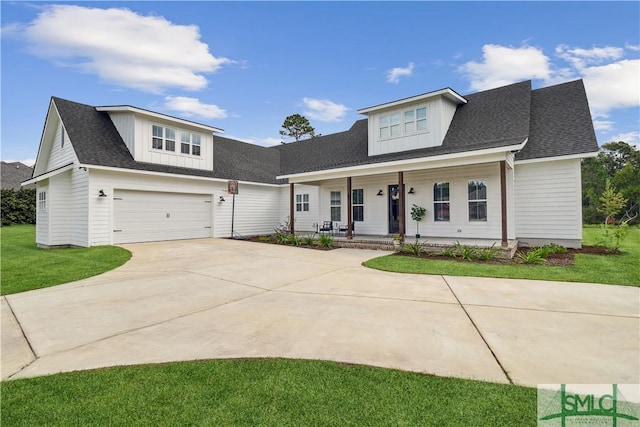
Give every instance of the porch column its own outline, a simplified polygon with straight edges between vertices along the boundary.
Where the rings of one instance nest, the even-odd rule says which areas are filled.
[[[502,160],[504,161],[500,161],[500,175],[501,197],[501,247],[508,247],[507,234],[507,200],[506,177],[506,161]]]
[[[400,241],[404,243],[405,235],[405,205],[404,184],[403,173],[401,170],[398,174],[398,197],[399,195],[398,203],[399,227]]]
[[[294,201],[295,196],[294,183],[290,183],[290,195],[289,199],[290,207],[290,213],[289,217],[290,221],[290,234],[295,234],[295,226],[294,228],[295,219],[294,215],[295,211],[295,199]]]
[[[347,203],[348,207],[347,218],[348,223],[347,228],[347,240],[351,240],[353,236],[352,229],[352,220],[353,222],[352,213],[352,178],[347,176]]]

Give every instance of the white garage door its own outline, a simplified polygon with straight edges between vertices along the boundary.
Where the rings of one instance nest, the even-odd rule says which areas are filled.
[[[211,195],[139,191],[127,190],[114,190],[114,224],[113,237],[114,243],[126,243],[185,239],[211,237]]]

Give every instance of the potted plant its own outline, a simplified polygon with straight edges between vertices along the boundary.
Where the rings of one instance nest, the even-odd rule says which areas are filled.
[[[411,211],[411,216],[414,221],[416,221],[416,238],[420,238],[419,229],[419,222],[425,217],[427,212],[426,208],[413,204]]]

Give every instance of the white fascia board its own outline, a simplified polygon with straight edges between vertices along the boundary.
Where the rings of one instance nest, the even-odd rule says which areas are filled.
[[[107,171],[121,173],[131,173],[145,175],[168,177],[186,179],[201,180],[219,183],[227,183],[230,179],[215,178],[191,175],[176,174],[163,172],[149,171],[104,166],[100,166],[87,164],[80,164],[79,167],[83,167],[89,169]],[[247,181],[237,181],[242,184],[261,186],[276,187],[280,187],[282,184],[272,184]]]
[[[118,113],[127,112],[134,113],[151,117],[170,121],[188,126],[203,129],[215,133],[221,133],[225,131],[222,129],[199,123],[175,117],[131,106],[123,105],[125,106],[109,106],[95,107],[97,111]]]
[[[418,101],[439,96],[442,96],[458,104],[466,104],[467,100],[448,87],[440,90],[398,100],[387,103],[369,107],[357,110],[358,113],[363,114],[384,109],[391,108],[396,106]]]
[[[276,179],[288,179],[292,182],[303,182],[307,177],[312,180],[325,179],[353,176],[361,176],[399,171],[403,171],[418,170],[429,166],[433,167],[434,163],[443,163],[435,167],[441,167],[465,164],[483,163],[500,160],[505,160],[505,153],[521,150],[526,142],[526,140],[521,144],[468,152],[458,153],[429,157],[422,157],[411,159],[377,163],[309,172],[277,176]]]
[[[72,163],[54,170],[32,178],[28,180],[21,183],[21,186],[23,186],[35,183],[59,174],[69,170],[73,168],[76,165]]]
[[[551,157],[547,157],[531,159],[523,160],[516,160],[515,163],[516,165],[523,164],[535,163],[553,161],[567,160],[576,159],[588,158],[597,156],[599,152],[591,152],[587,153],[582,153],[570,155]]]

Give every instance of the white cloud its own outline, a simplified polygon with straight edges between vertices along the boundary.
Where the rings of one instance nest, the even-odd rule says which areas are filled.
[[[177,25],[160,16],[143,16],[124,8],[112,8],[106,9],[69,5],[46,6],[36,19],[27,24],[12,24],[3,29],[3,35],[13,35],[23,38],[28,44],[30,52],[42,58],[50,60],[58,65],[76,68],[84,72],[94,74],[111,83],[154,93],[162,92],[165,88],[179,88],[189,90],[198,90],[207,86],[207,80],[203,74],[213,72],[231,60],[215,57],[209,51],[208,45],[200,41],[199,27],[192,25]]]
[[[304,104],[307,109],[304,114],[315,120],[326,122],[331,122],[340,121],[350,109],[342,104],[337,104],[329,100],[323,99],[317,99],[305,97],[303,100]]]
[[[227,117],[227,111],[213,104],[204,104],[199,99],[195,98],[179,96],[167,96],[165,99],[164,108],[181,113],[184,117],[193,117],[195,116],[210,119],[218,119]]]
[[[636,131],[631,131],[633,132],[621,133],[606,139],[609,141],[622,141],[627,143],[631,145],[638,145],[640,142],[640,132]]]
[[[625,49],[612,46],[598,47],[594,47],[590,49],[586,49],[577,47],[571,47],[561,44],[556,47],[555,51],[557,56],[565,60],[578,70],[582,70],[589,65],[596,65],[601,64],[605,61],[617,60],[623,57]]]
[[[529,79],[548,79],[551,73],[549,59],[540,49],[528,46],[517,48],[488,44],[483,46],[483,62],[470,61],[462,65],[459,69],[469,79],[472,89],[480,91],[498,87]]]
[[[594,129],[597,131],[603,131],[610,130],[614,127],[613,126],[615,123],[611,121],[599,120],[593,120]]]
[[[581,71],[582,76],[588,96],[591,109],[594,117],[606,117],[613,108],[637,107],[640,106],[640,59],[624,60],[601,66],[588,67]]]
[[[231,135],[223,134],[223,137],[260,146],[269,147],[282,144],[282,140],[278,138],[270,137],[265,138],[255,137],[239,137]]]
[[[399,83],[400,78],[410,76],[413,74],[414,64],[413,62],[410,62],[407,67],[403,68],[401,67],[397,67],[393,68],[387,72],[387,82],[392,83]]]

